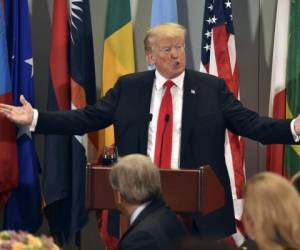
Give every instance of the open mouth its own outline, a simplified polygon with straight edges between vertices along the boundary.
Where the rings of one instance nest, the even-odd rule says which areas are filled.
[[[178,61],[177,61],[172,65],[176,68],[177,68],[181,66],[181,63]]]

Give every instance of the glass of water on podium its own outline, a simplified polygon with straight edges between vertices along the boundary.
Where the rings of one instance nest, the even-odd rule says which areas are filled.
[[[118,153],[117,146],[113,144],[114,145],[108,146],[104,146],[103,151],[102,164],[105,166],[110,166],[117,162],[118,158]]]

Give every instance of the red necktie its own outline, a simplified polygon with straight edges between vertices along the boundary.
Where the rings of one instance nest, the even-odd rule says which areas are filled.
[[[158,118],[155,149],[154,160],[155,164],[161,168],[171,168],[172,141],[173,123],[173,111],[172,98],[170,90],[174,84],[171,80],[167,80],[165,84],[166,89],[161,103]]]

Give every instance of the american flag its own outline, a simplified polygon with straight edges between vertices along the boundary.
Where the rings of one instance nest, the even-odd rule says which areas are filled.
[[[238,68],[236,58],[236,51],[232,11],[232,2],[229,0],[206,0],[205,5],[202,34],[202,45],[200,71],[203,72],[218,76],[224,79],[229,90],[233,92],[238,99],[239,97],[239,81]],[[236,219],[239,220],[242,212],[241,197],[242,188],[245,180],[244,161],[244,139],[233,134],[228,130],[226,131],[225,146],[225,159],[230,178],[233,199]],[[239,246],[242,242],[243,238],[239,231],[238,227],[238,237],[234,237],[235,241]]]

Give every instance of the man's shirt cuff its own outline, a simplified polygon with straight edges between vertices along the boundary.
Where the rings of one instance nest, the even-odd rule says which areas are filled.
[[[294,142],[296,142],[296,143],[300,141],[300,136],[298,135],[297,134],[294,127],[295,119],[293,119],[290,124],[291,132],[293,136]]]
[[[37,124],[38,116],[38,111],[37,109],[33,109],[33,118],[32,123],[31,123],[29,128],[30,132],[34,132]]]

